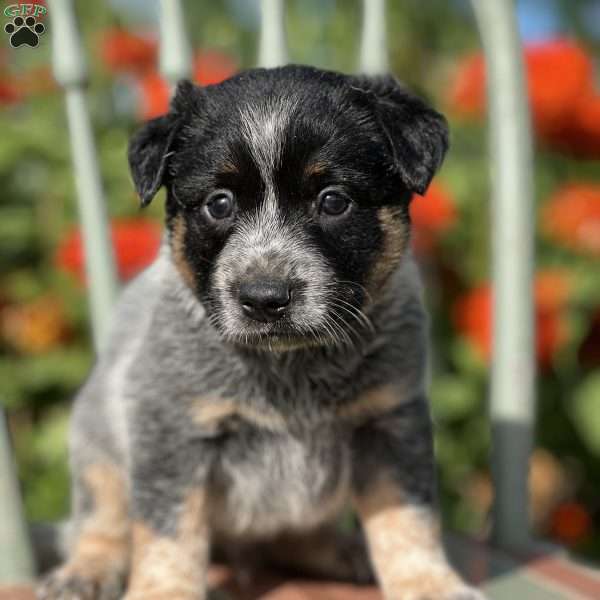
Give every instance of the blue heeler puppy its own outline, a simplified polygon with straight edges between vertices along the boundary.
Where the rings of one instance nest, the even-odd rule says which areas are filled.
[[[217,85],[202,87],[180,83],[169,113],[147,123],[132,139],[128,155],[134,182],[143,205],[149,204],[161,186],[166,188],[167,239],[156,262],[126,289],[115,313],[111,341],[76,399],[72,423],[73,537],[68,561],[45,580],[38,597],[49,600],[76,598],[106,600],[120,597],[126,584],[126,600],[198,600],[206,597],[205,576],[211,548],[259,548],[267,560],[306,572],[353,579],[361,574],[361,550],[365,548],[386,600],[482,599],[456,575],[444,557],[436,508],[431,424],[425,390],[427,324],[416,269],[409,248],[409,203],[414,192],[425,192],[448,147],[445,119],[389,77],[348,76],[301,66],[245,71]],[[344,543],[331,525],[348,504],[356,511],[367,544],[362,547]]]

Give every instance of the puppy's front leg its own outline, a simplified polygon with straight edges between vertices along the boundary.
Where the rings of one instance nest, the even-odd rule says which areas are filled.
[[[442,546],[439,521],[434,505],[435,486],[431,428],[426,400],[420,398],[401,404],[388,415],[382,416],[356,430],[353,443],[354,459],[354,504],[363,526],[368,542],[371,560],[386,600],[483,600],[483,595],[465,584],[449,565]]]
[[[206,595],[205,577],[209,556],[209,531],[207,515],[207,496],[204,488],[194,483],[182,486],[182,477],[161,478],[156,468],[152,471],[140,470],[133,482],[134,521],[132,528],[132,565],[129,587],[125,600],[203,600]],[[174,473],[161,468],[161,473]]]

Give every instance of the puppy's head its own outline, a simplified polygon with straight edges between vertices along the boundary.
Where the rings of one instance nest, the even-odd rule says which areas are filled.
[[[296,65],[275,69],[246,71],[218,85],[201,88],[184,81],[178,87],[169,114],[147,123],[132,139],[128,156],[134,180],[143,205],[148,204],[163,184],[167,190],[167,221],[173,258],[185,281],[205,307],[211,321],[226,338],[238,343],[279,349],[315,344],[347,343],[368,322],[364,314],[400,261],[408,243],[408,206],[413,192],[424,193],[447,149],[447,130],[444,118],[407,92],[391,77],[373,78],[349,76]]]

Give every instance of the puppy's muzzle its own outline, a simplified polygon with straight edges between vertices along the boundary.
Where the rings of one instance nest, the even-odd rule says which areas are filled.
[[[254,320],[262,322],[273,322],[283,317],[291,303],[291,299],[292,291],[290,286],[286,281],[278,279],[255,279],[241,284],[239,290],[239,300],[245,315]]]

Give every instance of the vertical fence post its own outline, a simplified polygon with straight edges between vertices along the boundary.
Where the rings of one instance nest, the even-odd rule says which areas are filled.
[[[49,14],[52,20],[53,69],[56,80],[64,88],[69,129],[86,260],[86,268],[89,290],[93,332],[96,349],[102,347],[106,336],[111,312],[117,289],[113,257],[109,234],[102,186],[91,124],[85,96],[87,73],[72,0],[49,0]]]
[[[363,0],[363,17],[360,49],[359,68],[361,72],[368,74],[378,74],[387,72],[389,68],[387,50],[386,19],[385,15],[386,11],[386,5],[385,0]]]
[[[181,79],[190,77],[192,70],[192,54],[185,27],[184,16],[180,0],[160,0],[160,69],[163,76],[173,86]]]
[[[496,540],[501,546],[524,549],[529,543],[528,496],[527,480],[535,413],[535,370],[532,283],[534,260],[534,228],[532,190],[533,161],[529,114],[520,42],[513,2],[506,0],[471,0],[481,34],[487,69],[487,76],[492,184],[491,210],[494,336],[490,409],[492,424],[492,463],[495,485],[494,523]]]
[[[260,67],[270,68],[285,65],[288,61],[285,26],[285,13],[284,0],[261,0],[261,28],[258,63]]]
[[[7,426],[4,412],[0,407],[0,498],[2,502],[2,514],[0,520],[0,585],[30,582],[34,576],[34,561],[22,510],[18,484],[15,474]]]

